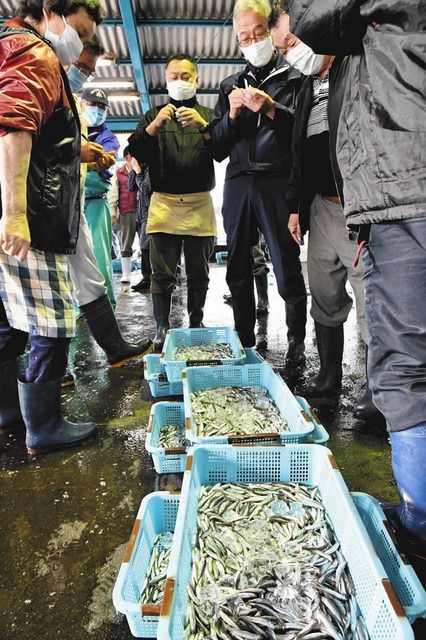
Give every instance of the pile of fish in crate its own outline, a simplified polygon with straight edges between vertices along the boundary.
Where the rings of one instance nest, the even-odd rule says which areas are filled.
[[[145,375],[154,396],[183,395],[183,401],[154,403],[150,416],[146,445],[158,473],[184,473],[181,495],[158,491],[143,499],[112,596],[116,610],[126,615],[133,636],[175,640],[391,640],[414,638],[410,623],[426,613],[426,595],[414,571],[401,558],[387,530],[387,521],[377,501],[366,494],[350,494],[330,450],[324,446],[329,436],[305,400],[294,396],[280,376],[252,349],[243,349],[233,328],[174,329],[168,333],[162,354],[145,357]]]

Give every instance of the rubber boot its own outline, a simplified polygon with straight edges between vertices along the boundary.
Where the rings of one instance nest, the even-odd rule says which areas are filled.
[[[76,446],[88,439],[96,432],[97,428],[93,422],[85,423],[73,423],[62,417],[61,406],[61,395],[60,380],[54,381],[45,381],[34,383],[25,383],[18,380],[18,387],[20,406],[27,433],[26,442],[28,455],[30,459],[42,454],[71,447]]]
[[[17,381],[20,374],[20,358],[15,358],[10,360],[0,362],[0,436],[6,436],[12,433],[25,431],[25,427],[22,416],[19,404],[18,389]]]
[[[426,533],[426,474],[424,470],[426,455],[426,422],[405,430],[390,433],[392,452],[392,465],[401,504],[396,508],[397,515],[404,528],[416,537],[423,545],[423,553],[425,553]]]
[[[255,276],[255,281],[257,293],[257,306],[256,313],[257,317],[259,317],[268,314],[269,310],[268,287],[267,274]]]
[[[340,388],[342,380],[342,364],[344,341],[344,337],[343,324],[336,327],[331,327],[315,322],[315,330],[318,350],[320,361],[320,369],[318,373],[308,381],[305,390],[306,396],[317,396],[324,395],[331,393]]]
[[[189,328],[200,328],[204,327],[202,322],[204,313],[204,306],[206,298],[207,293],[207,289],[197,290],[188,289],[187,302],[187,307],[189,318]]]
[[[152,297],[154,317],[157,325],[157,332],[154,339],[154,351],[161,352],[163,347],[167,332],[169,329],[169,317],[171,306],[171,301],[172,293],[153,293]]]
[[[126,283],[130,283],[131,267],[131,257],[121,257],[122,272],[121,283],[125,284]]]
[[[145,291],[149,291],[150,289],[150,279],[147,279],[143,278],[136,284],[131,286],[131,290],[138,292]]]
[[[288,329],[287,335],[288,341],[288,348],[286,354],[286,364],[296,364],[302,362],[305,357],[304,353],[305,349],[304,341],[306,333],[306,299],[295,305],[290,305],[286,303],[286,322]]]
[[[373,403],[372,392],[369,387],[368,376],[368,369],[367,365],[368,359],[368,348],[366,345],[365,350],[365,369],[366,381],[364,391],[354,407],[353,412],[355,418],[368,420],[373,418],[382,417],[381,413]]]
[[[154,345],[150,339],[144,339],[136,343],[129,343],[123,338],[110,302],[106,294],[93,301],[80,307],[81,313],[87,324],[89,329],[98,345],[103,349],[106,354],[108,362],[112,368],[121,367],[127,362],[133,359],[139,358],[148,353]]]
[[[224,303],[229,305],[232,306],[232,295],[230,294],[225,294],[223,295]]]

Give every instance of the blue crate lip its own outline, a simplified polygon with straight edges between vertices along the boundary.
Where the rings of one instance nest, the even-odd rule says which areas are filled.
[[[274,372],[271,366],[263,362],[255,365],[234,366],[230,365],[215,367],[198,367],[194,369],[185,369],[182,375],[185,407],[187,439],[194,444],[226,444],[235,442],[246,443],[260,442],[296,443],[312,434],[315,429],[315,423],[297,401],[281,377]],[[192,414],[191,401],[192,392],[210,388],[216,388],[222,386],[259,386],[266,388],[277,406],[282,416],[288,423],[289,431],[281,434],[267,433],[252,435],[233,434],[229,436],[197,436],[196,431],[196,423]]]
[[[251,482],[292,481],[318,485],[327,511],[341,545],[357,590],[357,601],[366,622],[370,636],[378,640],[414,640],[414,634],[405,613],[352,499],[334,457],[329,449],[318,445],[290,445],[275,447],[249,447],[210,445],[202,445],[191,448],[188,453],[179,509],[157,636],[163,640],[182,640],[186,613],[186,586],[190,578],[192,542],[195,531],[199,490],[202,485],[220,482]]]

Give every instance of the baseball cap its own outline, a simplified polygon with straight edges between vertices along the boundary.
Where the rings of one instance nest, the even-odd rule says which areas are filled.
[[[94,87],[95,88],[85,87],[82,93],[81,98],[88,101],[98,103],[107,106],[109,105],[108,98],[107,94],[102,90],[98,88]]]

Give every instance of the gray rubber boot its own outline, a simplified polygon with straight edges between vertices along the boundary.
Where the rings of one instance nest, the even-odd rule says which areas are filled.
[[[268,314],[269,310],[268,285],[267,274],[262,275],[255,277],[255,282],[257,293],[257,306],[256,311],[257,317]]]
[[[154,338],[154,351],[159,352],[162,350],[167,332],[169,329],[169,317],[171,306],[171,301],[172,293],[152,293],[153,311],[157,326],[157,332]]]
[[[62,417],[61,404],[61,381],[46,381],[34,383],[25,383],[18,380],[18,389],[20,406],[27,433],[26,439],[27,451],[30,459],[45,453],[77,446],[89,438],[96,432],[97,428],[93,422],[85,423],[73,423]]]

